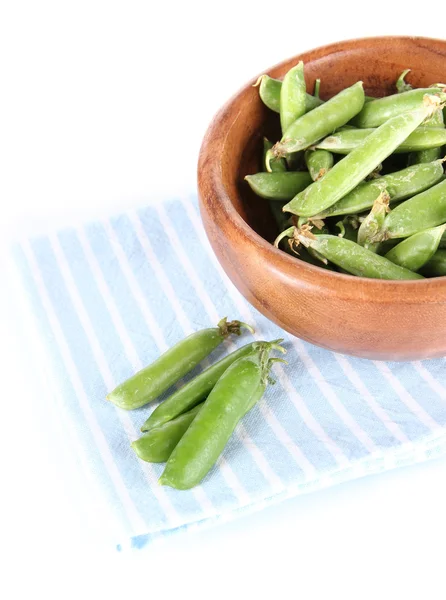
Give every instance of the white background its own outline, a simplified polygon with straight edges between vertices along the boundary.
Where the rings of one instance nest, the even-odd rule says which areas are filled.
[[[358,36],[390,34],[444,36],[444,17],[439,3],[398,7],[387,1],[370,3],[273,1],[263,2],[162,2],[33,1],[8,0],[0,7],[0,230],[3,242],[12,233],[59,222],[88,218],[95,214],[194,191],[198,147],[209,121],[220,105],[250,77],[288,56],[325,43]],[[440,460],[296,499],[232,523],[195,534],[179,536],[140,554],[120,555],[99,540],[87,526],[71,494],[59,486],[60,471],[69,465],[69,450],[40,435],[39,419],[52,419],[39,411],[39,400],[23,368],[23,355],[30,350],[20,346],[7,318],[0,325],[1,376],[1,470],[3,482],[0,503],[2,563],[1,598],[121,598],[137,596],[164,598],[184,597],[315,598],[445,599],[446,593],[446,460]],[[0,300],[6,302],[9,290],[3,286]]]

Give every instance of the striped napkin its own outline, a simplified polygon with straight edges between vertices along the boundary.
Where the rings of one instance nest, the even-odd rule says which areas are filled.
[[[226,520],[301,493],[446,454],[446,379],[444,359],[401,364],[369,361],[335,354],[289,336],[251,307],[232,285],[216,261],[202,228],[196,199],[172,201],[18,243],[13,247],[13,258],[45,351],[41,356],[50,361],[57,399],[52,408],[64,425],[91,498],[92,517],[121,548],[139,548],[153,540],[178,531]],[[200,328],[215,325],[221,317],[238,318],[255,326],[255,339],[285,338],[289,366],[278,364],[273,368],[276,382],[238,427],[218,463],[197,489],[178,491],[156,484],[163,467],[138,460],[129,446],[153,407],[127,412],[105,402],[106,393],[183,337]],[[213,354],[212,360],[252,339],[249,333],[231,340]]]

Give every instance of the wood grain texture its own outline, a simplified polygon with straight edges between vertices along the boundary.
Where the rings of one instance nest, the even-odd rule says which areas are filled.
[[[255,196],[243,180],[244,175],[259,171],[263,135],[268,134],[277,140],[277,118],[264,107],[253,85],[255,78],[223,107],[211,124],[203,141],[198,166],[198,187],[203,224],[216,255],[229,277],[248,301],[267,317],[297,337],[338,352],[374,359],[411,360],[446,355],[446,278],[417,281],[382,281],[353,277],[324,270],[300,261],[273,247],[270,242],[276,233],[267,202]],[[394,93],[396,77],[406,68],[413,69],[408,79],[415,86],[425,86],[446,80],[446,41],[414,37],[384,37],[346,41],[319,48],[294,57],[268,70],[271,76],[281,78],[290,67],[303,59],[308,89],[312,90],[314,78],[321,77],[321,97],[327,98],[359,80],[363,81],[366,94],[381,96]]]

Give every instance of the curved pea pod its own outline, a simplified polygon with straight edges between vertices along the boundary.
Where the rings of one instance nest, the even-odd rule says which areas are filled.
[[[246,176],[245,179],[248,183],[253,191],[260,197],[273,200],[289,200],[293,197],[300,191],[306,188],[312,181],[310,173],[301,171],[303,172],[291,172],[259,173]]]
[[[342,91],[325,103],[302,116],[293,123],[284,133],[280,142],[276,143],[273,149],[276,156],[284,156],[290,153],[306,149],[327,135],[348,122],[360,110],[364,103],[363,82],[359,82]]]
[[[138,372],[130,378],[118,386],[107,395],[107,399],[117,406],[127,410],[139,408],[153,401],[160,395],[195,367],[231,334],[240,335],[241,327],[246,327],[252,332],[252,328],[239,321],[228,322],[225,317],[218,323],[217,327],[205,329],[194,333],[178,343],[167,351],[151,364]]]
[[[430,163],[414,165],[393,173],[388,174],[367,182],[361,183],[354,189],[340,200],[316,217],[323,219],[332,216],[354,214],[364,212],[371,207],[381,191],[386,190],[390,197],[390,203],[403,200],[415,195],[431,187],[440,181],[443,175],[443,161],[439,160]]]
[[[150,429],[150,430],[132,443],[131,446],[139,458],[147,462],[159,463],[167,461],[176,446],[196,416],[204,403],[200,403],[196,407],[168,422]]]
[[[287,168],[285,159],[281,158],[277,158],[273,156],[271,152],[273,145],[267,138],[264,138],[263,164],[264,171],[271,172],[286,172]]]
[[[388,120],[409,111],[417,110],[425,95],[436,96],[440,101],[444,101],[445,97],[440,88],[419,88],[381,98],[365,103],[360,113],[352,120],[352,124],[361,128],[370,128],[379,127]]]
[[[421,271],[424,276],[429,277],[433,277],[446,276],[446,249],[439,249],[434,255],[424,266]]]
[[[446,225],[435,227],[415,234],[405,239],[388,252],[385,256],[387,259],[398,265],[413,271],[418,271],[433,257],[438,248],[442,236],[446,228]]]
[[[265,74],[260,76],[254,86],[259,86],[259,95],[265,105],[271,110],[280,114],[280,97],[282,85],[282,81],[272,78]],[[305,105],[306,113],[323,104],[322,100],[306,93],[305,100]]]
[[[328,150],[332,153],[346,155],[350,153],[361,145],[377,129],[348,129],[339,131],[316,144],[314,148]],[[394,153],[404,153],[424,150],[438,148],[446,144],[446,129],[430,127],[417,127],[394,151]]]
[[[396,265],[387,259],[372,252],[350,240],[336,236],[328,235],[321,235],[315,236],[297,232],[296,235],[298,241],[307,247],[311,247],[331,262],[351,274],[362,277],[395,280],[399,280],[422,279],[422,276]]]
[[[222,359],[209,367],[171,395],[158,406],[147,419],[141,428],[143,432],[147,431],[154,427],[157,427],[173,419],[192,408],[206,398],[212,390],[218,380],[225,371],[230,366],[238,359],[253,352],[260,342],[253,342],[240,348],[226,356]]]
[[[159,483],[178,489],[189,489],[199,484],[218,459],[240,420],[259,398],[259,387],[262,392],[268,380],[270,364],[269,355],[275,344],[270,344],[269,348],[263,347],[256,353],[239,359],[228,368],[220,378],[195,418],[172,453],[160,478]]]
[[[306,85],[304,75],[304,65],[301,60],[297,65],[289,70],[284,76],[280,93],[280,118],[282,130],[284,133],[294,121],[306,113]]]
[[[311,177],[314,182],[324,176],[332,167],[334,163],[333,155],[329,152],[325,150],[307,150],[305,153],[305,162]]]
[[[396,206],[386,217],[381,233],[382,242],[387,239],[405,238],[424,230],[446,223],[446,179],[443,179],[440,183]]]
[[[438,106],[431,96],[427,96],[416,110],[393,117],[374,131],[356,148],[349,154],[341,160],[321,179],[313,183],[304,190],[296,195],[283,209],[287,211],[302,216],[312,217],[323,212],[351,191],[360,183],[414,131],[426,117],[430,116]]]

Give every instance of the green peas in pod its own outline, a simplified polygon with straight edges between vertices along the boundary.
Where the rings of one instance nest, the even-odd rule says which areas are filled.
[[[432,96],[425,96],[418,108],[412,111],[391,118],[372,133],[356,148],[349,154],[335,165],[323,178],[313,183],[304,190],[296,195],[283,209],[299,216],[310,217],[321,213],[350,192],[406,139],[408,135],[418,127],[424,119],[432,114],[438,107],[438,99]]]
[[[419,271],[435,254],[438,249],[441,238],[446,229],[446,225],[437,226],[417,233],[405,239],[389,251],[385,256],[389,260],[398,265],[414,271]]]
[[[354,242],[341,237],[330,235],[313,235],[309,227],[305,226],[300,229],[293,227],[281,234],[275,242],[276,246],[283,237],[287,236],[293,239],[296,245],[301,244],[308,248],[312,248],[329,261],[344,270],[353,275],[370,278],[393,280],[401,280],[424,279],[421,275],[394,264],[386,258],[374,253]]]
[[[241,358],[234,363],[224,372],[187,430],[173,451],[160,478],[160,483],[178,489],[189,489],[199,484],[216,462],[241,419],[261,396],[268,382],[269,374],[273,359],[268,357],[273,349],[284,352],[283,348],[271,342],[269,346],[261,346],[256,353]]]
[[[264,104],[271,110],[277,113],[280,113],[280,97],[282,85],[282,81],[272,78],[265,74],[260,76],[254,86],[259,88],[259,95]],[[305,98],[305,110],[308,112],[321,105],[323,101],[316,97],[306,93]]]
[[[228,322],[225,317],[218,323],[217,327],[205,329],[192,334],[171,348],[151,364],[138,372],[113,390],[107,396],[107,400],[119,407],[128,410],[139,408],[153,401],[171,386],[195,367],[230,335],[240,335],[243,326],[253,333],[252,327],[239,321]]]

